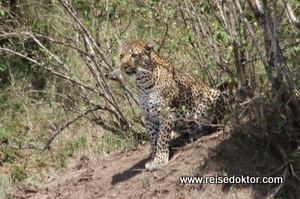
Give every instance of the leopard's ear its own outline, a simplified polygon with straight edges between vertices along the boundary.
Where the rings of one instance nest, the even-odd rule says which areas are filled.
[[[154,43],[152,42],[147,42],[145,47],[147,51],[148,50],[149,51],[153,49],[154,45]]]

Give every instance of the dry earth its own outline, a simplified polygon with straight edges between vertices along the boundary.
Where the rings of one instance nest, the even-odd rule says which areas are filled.
[[[228,129],[216,132],[212,134],[204,136],[193,142],[188,143],[183,146],[172,148],[172,156],[169,165],[162,169],[157,171],[150,172],[144,169],[145,162],[148,160],[150,149],[149,144],[142,146],[135,150],[129,152],[125,152],[93,160],[84,160],[72,170],[68,171],[61,175],[54,177],[50,182],[37,186],[29,184],[14,192],[14,198],[35,198],[37,199],[68,198],[161,198],[190,199],[195,198],[243,198],[247,199],[252,198],[265,198],[280,185],[276,184],[180,184],[179,176],[225,176],[238,175],[261,176],[269,176],[280,175],[283,171],[279,169],[282,164],[272,150],[263,148],[262,140],[257,132],[252,128],[240,128],[238,129]]]

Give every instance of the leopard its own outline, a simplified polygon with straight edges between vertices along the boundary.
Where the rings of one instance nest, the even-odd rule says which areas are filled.
[[[145,168],[150,171],[158,170],[169,164],[169,147],[172,131],[181,134],[201,134],[205,126],[216,124],[223,119],[228,107],[227,96],[218,89],[209,87],[200,77],[176,68],[165,58],[159,55],[155,52],[153,42],[146,42],[138,40],[125,42],[121,45],[120,52],[120,69],[129,77],[134,77],[137,91],[139,106],[144,119],[145,127],[150,136],[151,146],[151,153],[150,160],[145,164]]]

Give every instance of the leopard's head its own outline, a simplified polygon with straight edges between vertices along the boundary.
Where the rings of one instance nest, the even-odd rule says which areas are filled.
[[[143,70],[147,70],[152,71],[153,67],[151,62],[151,58],[150,54],[153,49],[153,44],[151,43],[146,43],[142,41],[133,41],[131,42],[124,42],[121,47],[120,55],[121,69],[123,71],[129,76],[134,76],[138,71]]]

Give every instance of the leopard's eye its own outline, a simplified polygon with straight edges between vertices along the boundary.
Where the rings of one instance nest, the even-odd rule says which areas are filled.
[[[131,56],[134,58],[138,57],[140,55],[138,54],[132,54]]]
[[[121,60],[124,56],[122,53],[120,56],[120,58]]]

